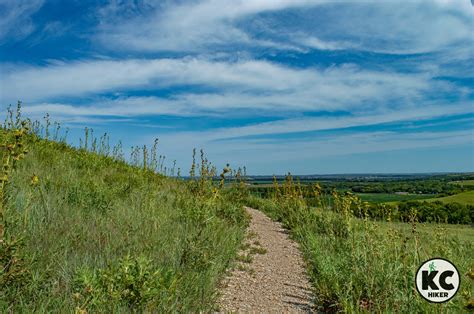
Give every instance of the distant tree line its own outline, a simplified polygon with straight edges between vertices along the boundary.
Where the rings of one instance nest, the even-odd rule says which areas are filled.
[[[327,189],[346,189],[356,193],[388,193],[390,194],[398,192],[406,192],[412,194],[436,194],[440,196],[444,196],[456,194],[466,190],[469,187],[463,187],[459,185],[450,183],[449,181],[436,179],[437,180],[432,179],[428,180],[420,180],[398,181],[372,182],[337,182],[323,183]]]
[[[332,190],[346,191],[350,191],[354,193],[383,193],[392,194],[398,192],[404,192],[412,194],[431,194],[439,196],[439,197],[453,195],[470,189],[474,189],[474,186],[462,186],[451,183],[447,180],[437,179],[430,179],[428,180],[389,181],[369,182],[343,181],[337,181],[321,182],[322,191],[325,193],[330,194]],[[262,197],[267,197],[273,193],[273,187],[266,185],[261,187],[258,184],[250,186],[252,191]],[[317,182],[303,182],[301,188],[311,190],[311,185]]]
[[[399,221],[410,221],[412,215],[416,215],[417,220],[420,222],[431,222],[455,224],[470,224],[474,222],[474,205],[464,205],[456,202],[448,203],[443,203],[440,201],[431,202],[423,201],[404,201],[397,204],[398,205],[376,204],[371,204],[369,208],[369,215],[374,218],[387,220],[389,214],[391,219]]]

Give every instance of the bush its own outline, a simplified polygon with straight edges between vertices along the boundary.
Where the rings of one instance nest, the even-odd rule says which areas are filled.
[[[132,309],[139,309],[146,305],[147,310],[171,310],[175,306],[176,294],[176,288],[179,277],[171,270],[162,269],[154,267],[152,261],[143,256],[135,258],[128,256],[123,259],[110,265],[103,269],[82,269],[78,271],[74,280],[74,297],[77,303],[78,307],[91,309],[109,307],[113,308],[122,306]]]

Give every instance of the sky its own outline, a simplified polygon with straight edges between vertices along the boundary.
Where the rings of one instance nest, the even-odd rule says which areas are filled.
[[[86,126],[94,129],[95,134],[109,133],[113,144],[121,139],[127,151],[133,145],[152,145],[155,138],[159,138],[159,154],[164,154],[169,165],[175,160],[184,173],[190,167],[193,148],[204,149],[209,160],[219,168],[230,162],[232,167],[245,166],[249,174],[306,174],[452,172],[474,171],[474,6],[470,0],[351,1],[323,0],[229,0],[176,1],[0,0],[0,104],[2,111],[19,100],[23,101],[23,113],[33,119],[41,119],[47,113],[69,131],[68,140],[76,145]]]

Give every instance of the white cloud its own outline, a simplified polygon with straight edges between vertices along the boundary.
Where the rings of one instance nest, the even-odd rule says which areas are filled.
[[[99,28],[100,32],[97,37],[103,44],[114,49],[145,51],[201,51],[209,45],[225,45],[231,42],[245,44],[274,45],[269,41],[259,41],[252,39],[250,35],[232,24],[240,18],[262,12],[280,10],[292,7],[299,7],[317,4],[317,1],[303,0],[257,0],[253,1],[235,0],[208,0],[189,3],[171,5],[156,1],[152,1],[145,4],[145,10],[140,10],[141,5],[131,4],[127,6],[118,6],[115,1],[101,10],[101,24]],[[141,15],[127,14],[136,11],[146,11],[151,13]]]
[[[424,132],[412,132],[408,133],[388,132],[383,131],[381,132],[367,132],[339,135],[334,135],[320,139],[316,138],[310,140],[280,143],[280,141],[271,143],[260,140],[247,140],[238,144],[247,147],[256,151],[265,151],[269,153],[273,152],[273,157],[282,151],[286,151],[280,158],[283,160],[289,158],[296,160],[298,159],[317,158],[325,156],[350,155],[352,154],[391,151],[395,150],[431,147],[440,147],[459,144],[474,143],[472,135],[469,131]],[[227,145],[236,145],[235,142]],[[274,157],[278,160],[278,156]]]
[[[40,9],[43,4],[44,0],[2,0],[0,3],[0,43],[7,38],[13,38],[13,40],[19,40],[27,36],[34,31],[35,27],[30,16]]]
[[[201,52],[209,50],[214,51],[247,45],[253,47],[263,46],[278,49],[296,49],[305,47],[322,50],[355,49],[393,53],[412,53],[429,52],[442,50],[454,44],[466,44],[466,41],[472,41],[472,27],[473,9],[467,0],[443,1],[418,0],[407,2],[391,0],[362,2],[358,1],[294,0],[264,0],[250,1],[205,0],[180,4],[166,2],[148,1],[145,5],[135,4],[118,6],[115,2],[101,10],[101,22],[97,39],[110,49],[145,51],[158,51]],[[281,16],[263,18],[257,15],[264,13],[275,13],[302,8],[288,25]],[[260,21],[254,30],[245,29],[238,23],[244,19]],[[298,28],[296,33],[287,28]],[[258,40],[253,34],[258,33]]]
[[[234,62],[215,61],[191,58],[182,59],[137,59],[116,61],[110,60],[99,60],[54,64],[42,67],[10,68],[0,79],[0,97],[3,103],[13,102],[19,98],[28,103],[44,102],[59,97],[82,97],[103,93],[139,90],[152,91],[172,86],[201,86],[215,90],[211,93],[196,94],[189,91],[173,95],[169,99],[149,98],[132,98],[127,101],[135,104],[129,111],[136,110],[136,115],[148,113],[148,108],[143,113],[139,110],[154,104],[159,107],[152,110],[170,112],[175,107],[176,114],[183,112],[209,111],[220,112],[231,109],[246,108],[256,110],[282,111],[303,110],[309,111],[322,110],[360,110],[375,109],[384,104],[411,106],[424,98],[424,94],[429,92],[433,95],[441,91],[459,92],[454,85],[441,81],[433,81],[428,74],[400,74],[402,73],[364,70],[352,65],[346,65],[324,69],[314,68],[297,69],[265,61],[250,60]],[[128,102],[120,99],[123,108]],[[145,103],[141,106],[137,106],[140,101]]]
[[[177,130],[172,139],[185,142],[189,139],[197,139],[203,143],[231,140],[253,136],[261,136],[316,131],[340,129],[352,127],[365,126],[406,121],[421,121],[455,115],[472,113],[472,102],[467,102],[454,105],[444,104],[426,104],[420,108],[386,109],[380,112],[364,112],[347,116],[324,116],[297,118],[291,118],[242,126],[214,128],[203,131],[181,132]],[[78,123],[83,119],[87,121],[92,117],[104,117],[101,121],[106,121],[107,117],[120,117],[127,118],[136,117],[138,113],[145,116],[161,114],[168,114],[175,115],[180,113],[184,116],[197,114],[194,109],[186,110],[186,104],[150,97],[133,97],[122,99],[85,106],[76,106],[64,104],[51,104],[47,103],[32,105],[24,105],[23,112],[28,115],[36,118],[41,117],[47,112],[51,114],[53,118],[62,121],[69,121],[73,116]]]
[[[355,47],[352,43],[348,42],[325,41],[323,41],[315,36],[307,35],[299,34],[301,35],[294,36],[293,40],[297,41],[298,43],[302,44],[307,47],[314,48],[320,50],[342,50],[346,49],[355,48]]]
[[[105,122],[108,117],[114,116],[123,117],[132,117],[148,115],[172,115],[187,116],[192,115],[193,111],[187,111],[185,105],[170,100],[154,97],[130,97],[113,100],[98,100],[86,105],[76,105],[56,103],[40,103],[32,105],[24,105],[23,112],[28,115],[39,116],[45,113],[49,113],[59,120],[66,120],[70,117],[80,117],[103,116]]]
[[[175,134],[172,136],[184,141],[188,138],[198,140],[208,144],[215,141],[223,141],[238,138],[245,138],[241,141],[247,141],[249,136],[256,136],[282,134],[339,129],[352,127],[363,126],[376,125],[395,122],[425,120],[459,114],[472,113],[472,103],[464,103],[456,106],[438,105],[427,105],[422,108],[418,108],[406,109],[402,111],[398,110],[389,110],[381,113],[373,114],[365,114],[349,116],[331,117],[324,116],[287,119],[261,123],[246,126],[227,128],[217,128],[206,131],[196,132],[183,132]]]

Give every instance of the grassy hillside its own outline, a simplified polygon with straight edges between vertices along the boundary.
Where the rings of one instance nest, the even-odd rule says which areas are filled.
[[[1,191],[5,192],[0,225],[5,231],[0,241],[0,261],[3,265],[0,275],[0,312],[72,312],[76,310],[89,310],[105,312],[130,310],[167,311],[208,311],[213,309],[217,284],[227,266],[236,253],[244,233],[246,222],[242,208],[232,189],[225,192],[212,188],[205,177],[187,183],[153,173],[98,154],[72,148],[64,144],[43,140],[31,135],[23,135],[19,143],[29,151],[7,174],[9,181]],[[8,146],[16,140],[12,131],[1,130],[2,162],[13,161]]]
[[[439,198],[435,198],[427,199],[425,200],[430,202],[439,201],[445,203],[451,203],[455,202],[466,205],[474,205],[474,191],[466,191],[468,192],[464,192],[449,196]]]
[[[465,191],[467,192],[463,192],[456,194],[452,195],[443,197],[437,197],[439,198],[434,197],[430,198],[420,198],[419,201],[433,202],[437,202],[437,201],[441,202],[445,204],[454,203],[458,203],[464,205],[474,205],[474,191]],[[387,201],[386,204],[391,205],[397,205],[399,201]]]

